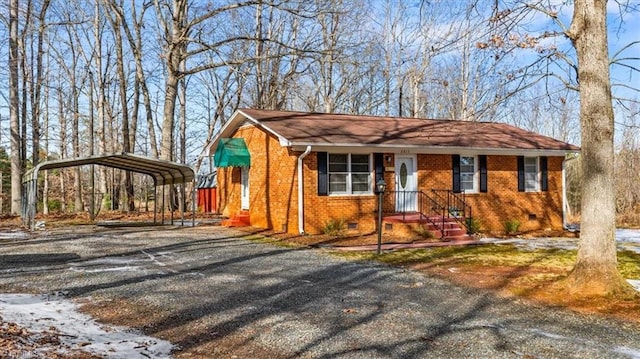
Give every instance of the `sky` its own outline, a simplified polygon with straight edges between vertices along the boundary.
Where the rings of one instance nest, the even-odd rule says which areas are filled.
[[[640,40],[640,0],[628,0],[630,5],[639,9],[635,12],[628,12],[621,8],[615,0],[609,0],[608,4],[609,16],[609,34],[610,51],[612,55],[617,53],[624,45]],[[634,99],[640,99],[640,93],[629,89],[633,87],[640,88],[640,73],[633,74],[628,67],[613,65],[611,74],[614,95]],[[0,146],[9,147],[8,134],[8,109],[6,103],[7,94],[3,91],[0,95],[0,125],[2,129],[0,135]],[[573,10],[570,0],[545,0],[545,3],[550,3],[555,6],[559,13],[559,17],[565,25],[569,26]],[[551,20],[544,14],[532,12],[527,27],[533,31],[542,31],[551,29]],[[640,43],[622,52],[620,57],[631,58],[640,58]],[[408,3],[403,2],[404,6],[418,10],[420,1],[415,1]],[[560,46],[571,47],[566,39],[560,37],[550,41],[558,41]],[[618,123],[625,122],[623,117],[630,113],[618,111],[616,119]],[[373,4],[378,4],[381,8],[385,2],[371,0]],[[640,60],[635,60],[635,66],[640,69]],[[449,1],[452,3],[457,0],[440,0],[445,4]],[[200,112],[194,111],[194,116],[202,116]],[[160,88],[155,91],[160,92],[164,90]],[[627,60],[628,65],[634,63]],[[508,2],[513,0],[505,0],[502,2]],[[522,57],[526,59],[523,51]],[[443,29],[448,27],[443,24]],[[569,5],[563,5],[566,1]],[[157,111],[162,110],[158,106]],[[194,156],[190,156],[192,162]],[[197,148],[202,147],[198,144]]]
[[[625,49],[627,45],[640,41],[640,0],[628,0],[629,6],[637,11],[630,11],[623,7],[619,6],[618,1],[609,0],[607,6],[608,17],[607,19],[609,52],[611,58],[626,59],[634,58],[637,60],[627,60],[623,63],[634,67],[640,71],[640,42]],[[610,69],[613,95],[640,101],[640,92],[630,90],[629,87],[640,89],[640,74],[637,70],[634,74],[629,67],[613,64]],[[561,0],[551,0],[557,4],[559,18],[566,27],[570,26],[573,13],[573,5],[571,1]],[[548,16],[538,13],[531,21],[532,28],[542,31],[549,28],[552,23]],[[561,46],[570,46],[568,40],[562,38]]]

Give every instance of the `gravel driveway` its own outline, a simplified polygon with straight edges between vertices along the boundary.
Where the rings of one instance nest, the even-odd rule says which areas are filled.
[[[63,294],[71,298],[106,303],[124,299],[154,313],[142,327],[147,335],[170,338],[181,332],[177,344],[183,351],[204,357],[254,357],[258,355],[281,358],[640,358],[640,326],[524,304],[518,300],[502,299],[483,291],[461,288],[419,273],[372,263],[357,263],[333,257],[317,249],[289,249],[239,239],[243,232],[219,227],[176,228],[172,227],[107,228],[84,226],[38,232],[28,239],[15,235],[0,236],[0,291]],[[209,343],[230,345],[224,338],[234,338],[232,349],[226,352],[198,351]]]

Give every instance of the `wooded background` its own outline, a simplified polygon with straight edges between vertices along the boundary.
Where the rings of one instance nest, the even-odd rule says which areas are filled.
[[[548,1],[500,1],[499,8],[491,1],[391,1],[290,0],[274,1],[101,0],[81,1],[37,0],[11,0],[0,5],[0,46],[9,66],[0,67],[0,137],[1,213],[19,213],[20,192],[12,192],[12,164],[21,173],[41,161],[123,151],[186,163],[202,174],[211,171],[205,147],[226,119],[239,107],[505,122],[580,146],[580,130],[576,56],[566,33],[572,10],[571,5]],[[616,128],[616,186],[618,219],[623,223],[640,225],[640,123],[638,93],[640,3],[619,0],[611,6],[609,22]],[[86,209],[89,191],[99,193],[103,208],[131,210],[146,203],[148,180],[103,168],[97,171],[95,190],[84,167],[47,172],[41,184],[44,211],[80,211]],[[580,209],[580,159],[570,162],[569,196],[574,214]]]

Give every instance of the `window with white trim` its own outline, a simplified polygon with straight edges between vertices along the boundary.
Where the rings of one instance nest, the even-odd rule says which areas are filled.
[[[329,153],[328,159],[329,194],[367,194],[372,193],[371,174],[371,159],[369,154],[339,154]]]
[[[476,156],[460,156],[460,188],[465,192],[478,192],[477,179],[477,163]]]
[[[540,191],[540,183],[538,167],[538,157],[524,157],[524,168],[525,190],[527,192],[535,192]]]

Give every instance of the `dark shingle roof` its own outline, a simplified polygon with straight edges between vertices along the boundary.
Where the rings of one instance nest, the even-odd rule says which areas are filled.
[[[339,114],[296,112],[247,109],[243,109],[239,111],[259,122],[263,126],[286,140],[292,145],[319,145],[360,146],[364,145],[379,146],[409,146],[501,149],[579,151],[579,147],[545,136],[509,125],[500,123],[402,118]]]

